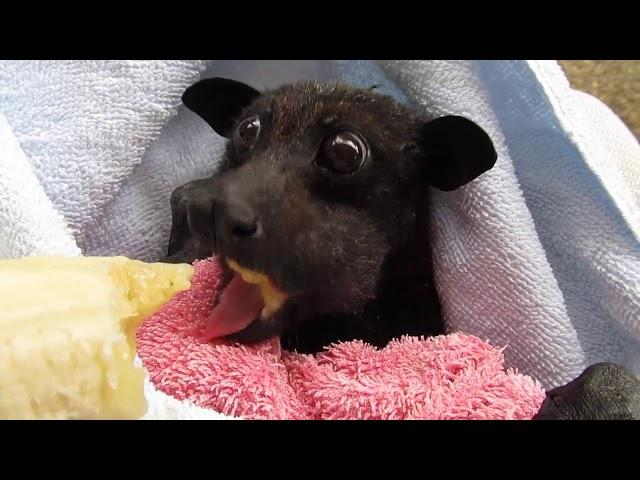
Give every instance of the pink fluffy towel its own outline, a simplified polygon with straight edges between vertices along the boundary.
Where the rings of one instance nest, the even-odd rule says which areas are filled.
[[[283,351],[277,339],[252,346],[207,341],[204,334],[206,318],[213,308],[216,292],[220,285],[220,268],[214,259],[194,263],[196,269],[191,288],[179,295],[142,325],[137,336],[139,355],[155,387],[166,394],[227,415],[251,419],[530,419],[539,409],[545,396],[542,386],[531,378],[503,368],[503,352],[477,338],[458,333],[427,339],[406,337],[392,342],[381,350],[356,341],[329,346],[324,352],[312,356]]]

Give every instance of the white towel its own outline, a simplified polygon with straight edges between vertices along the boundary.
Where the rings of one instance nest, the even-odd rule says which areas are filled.
[[[182,88],[207,64],[207,76],[219,75],[240,79],[262,89],[305,78],[340,79],[362,86],[381,84],[379,89],[417,107],[430,116],[461,113],[482,125],[493,138],[500,157],[494,169],[458,192],[434,192],[433,231],[437,279],[449,327],[482,337],[497,345],[506,345],[507,364],[537,378],[548,388],[570,380],[589,364],[603,360],[614,361],[640,373],[640,265],[638,190],[640,151],[638,143],[612,112],[591,97],[571,90],[556,62],[494,61],[277,62],[223,61],[215,62],[177,62],[173,67],[187,71],[178,84],[158,91],[156,113],[150,114],[148,102],[154,103],[154,79],[136,77],[136,90],[122,88],[129,80],[115,70],[103,75],[100,89],[82,88],[82,78],[56,75],[44,83],[37,63],[17,67],[15,63],[0,62],[0,112],[9,98],[17,99],[15,91],[27,84],[53,105],[64,105],[63,94],[77,93],[78,119],[70,121],[71,108],[60,118],[64,125],[97,125],[82,118],[102,118],[94,112],[120,112],[134,91],[147,100],[131,103],[125,114],[136,121],[117,123],[118,114],[106,123],[111,127],[94,137],[113,144],[116,155],[106,155],[107,148],[98,149],[104,170],[96,178],[70,175],[92,151],[83,134],[58,140],[44,126],[54,127],[55,111],[28,102],[21,107],[13,100],[9,121],[24,150],[33,159],[34,169],[56,208],[64,214],[85,254],[123,254],[148,260],[160,259],[166,247],[170,222],[169,193],[177,184],[210,174],[218,163],[223,141],[201,120],[183,107],[171,118]],[[161,71],[169,67],[135,65],[142,71]],[[83,70],[73,61],[54,68]],[[73,200],[61,199],[59,192],[68,192]],[[61,77],[71,85],[58,86]],[[123,144],[118,134],[129,138]]]
[[[36,176],[56,209],[64,216],[80,247],[84,249],[84,235],[87,230],[100,223],[103,208],[111,202],[150,144],[158,135],[180,103],[180,97],[185,88],[198,79],[207,64],[203,61],[1,61],[0,66],[0,110],[6,117],[15,135],[32,164]]]
[[[32,170],[31,165],[21,148],[4,116],[0,112],[0,258],[18,258],[23,256],[52,254],[70,256],[79,255],[80,251],[71,233],[68,229],[61,215],[52,205]]]
[[[146,377],[144,387],[145,397],[147,401],[148,407],[146,414],[140,420],[240,420],[240,418],[227,416],[214,411],[201,408],[186,401],[181,401],[167,395],[155,389],[152,383]]]
[[[144,392],[147,403],[147,410],[141,420],[239,420],[235,417],[231,417],[211,410],[201,408],[188,401],[179,400],[175,398],[171,397],[156,389],[149,379],[149,375],[145,375],[144,384]],[[135,366],[141,366],[141,362],[140,358],[136,356],[135,361]]]

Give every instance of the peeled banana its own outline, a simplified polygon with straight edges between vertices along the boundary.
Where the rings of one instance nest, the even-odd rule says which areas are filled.
[[[189,288],[194,267],[184,264],[151,264],[122,257],[30,257],[16,260],[0,260],[0,419],[134,419],[143,416],[147,409],[144,393],[144,371],[134,365],[135,349],[135,331],[143,320],[157,310],[178,292]]]

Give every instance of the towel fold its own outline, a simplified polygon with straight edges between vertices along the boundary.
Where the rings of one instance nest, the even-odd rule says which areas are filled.
[[[33,171],[30,163],[20,146],[4,116],[0,112],[0,258],[15,258],[34,255],[79,255],[80,251],[61,214],[54,208]]]
[[[179,105],[182,92],[199,77],[208,62],[201,61],[4,61],[0,62],[0,110],[6,117],[16,137],[30,161],[35,174],[56,210],[62,214],[80,247],[85,250],[85,233],[100,224],[104,207],[114,199],[122,184],[140,162],[147,148],[158,136]]]

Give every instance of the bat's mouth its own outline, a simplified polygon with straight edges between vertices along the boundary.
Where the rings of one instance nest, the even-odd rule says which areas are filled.
[[[205,331],[205,335],[208,340],[232,335],[245,329],[256,320],[267,322],[273,318],[282,308],[290,296],[274,284],[272,280],[265,274],[242,267],[235,261],[227,258],[226,263],[233,273],[231,280],[220,294],[218,302],[208,317]]]

